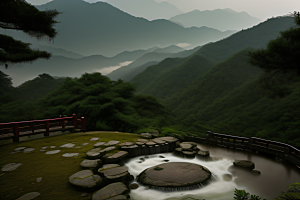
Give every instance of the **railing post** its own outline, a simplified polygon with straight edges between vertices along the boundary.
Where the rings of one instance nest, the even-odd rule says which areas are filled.
[[[13,142],[19,142],[19,124],[15,124],[14,123],[13,128],[14,133]]]
[[[75,114],[73,114],[73,125],[76,129],[77,127],[77,115]]]
[[[81,124],[82,122],[81,127],[81,131],[84,132],[86,131],[86,122],[84,117],[81,117]]]
[[[49,121],[47,121],[46,120],[45,125],[46,133],[45,131],[44,136],[49,136]]]
[[[65,129],[65,120],[63,119],[59,121],[61,122],[60,123],[62,127],[62,129]]]
[[[34,132],[34,122],[32,122],[31,125],[32,132]]]

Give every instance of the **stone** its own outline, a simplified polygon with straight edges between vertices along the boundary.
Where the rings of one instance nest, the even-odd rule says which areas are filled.
[[[81,197],[85,197],[88,196],[88,193],[83,193],[82,192]]]
[[[98,138],[91,138],[90,141],[98,141],[100,139]]]
[[[175,151],[175,153],[181,154],[182,152],[182,148],[176,148]]]
[[[191,163],[181,162],[171,162],[169,163],[165,163],[155,166],[149,168],[145,170],[137,176],[137,181],[145,185],[147,185],[151,188],[153,187],[158,189],[163,188],[175,188],[173,187],[179,188],[182,190],[189,188],[198,184],[206,184],[211,177],[211,173],[208,169],[203,166]],[[162,168],[162,170],[155,170],[155,168]]]
[[[124,183],[120,182],[116,182],[108,185],[97,191],[92,195],[92,200],[107,200],[107,199],[111,200],[111,199],[116,197],[118,199],[119,197],[117,196],[125,196],[121,194],[125,194],[129,192],[129,190]]]
[[[260,175],[261,173],[261,172],[257,170],[253,170],[250,172],[254,175]]]
[[[192,144],[185,143],[181,143],[180,146],[181,147],[183,151],[193,151],[192,148],[193,148]]]
[[[42,178],[43,177],[38,177],[36,181],[37,181],[37,183],[41,182]]]
[[[166,158],[164,156],[160,155],[159,158]]]
[[[128,157],[128,152],[124,151],[120,151],[106,158],[105,161],[107,163],[117,163],[124,159],[127,155]]]
[[[112,197],[107,200],[127,200],[128,199],[127,196],[123,195],[119,195]]]
[[[118,180],[122,180],[126,179],[130,175],[127,168],[128,167],[122,166],[118,167],[116,167],[104,170],[103,170],[99,172],[101,177],[103,177],[108,180],[113,181]]]
[[[93,159],[98,159],[102,157],[105,153],[106,152],[100,152],[101,148],[97,148],[93,149],[87,152],[86,155],[88,158]]]
[[[169,160],[165,159],[166,160],[162,160],[165,162],[169,162]]]
[[[55,148],[57,146],[50,146],[50,148]]]
[[[129,189],[137,189],[139,186],[139,184],[135,183],[133,183],[129,185]]]
[[[195,154],[193,152],[189,151],[182,151],[182,153],[185,157],[190,158],[194,158],[195,156]]]
[[[94,143],[94,147],[98,147],[103,145],[107,142],[99,142],[95,144]]]
[[[61,156],[65,157],[75,157],[79,155],[79,153],[66,153]]]
[[[176,142],[178,141],[178,139],[174,137],[160,137],[157,139],[163,140],[169,143]]]
[[[121,146],[130,146],[135,144],[132,142],[124,142],[118,145]]]
[[[192,145],[192,148],[197,147],[197,143],[193,142],[183,142],[180,144],[188,144]]]
[[[112,146],[108,147],[100,151],[100,153],[104,153],[104,154],[109,151],[116,149],[116,147],[115,146]]]
[[[110,141],[103,145],[106,146],[110,146],[115,145],[119,143],[119,141],[115,141],[114,140]]]
[[[253,162],[246,160],[237,160],[233,162],[234,166],[242,167],[247,169],[252,170],[255,168],[255,164]]]
[[[156,145],[156,143],[151,141],[150,141],[146,143],[147,146],[151,146]]]
[[[18,147],[14,149],[16,150],[14,151],[21,151],[27,148],[25,147]]]
[[[88,145],[90,143],[82,143],[84,144],[80,144],[82,145],[85,146],[83,145]]]
[[[201,151],[198,151],[197,155],[201,156],[206,157],[210,155],[209,151],[205,151],[199,150]]]
[[[137,142],[134,144],[141,146],[145,144],[146,143],[141,142]]]
[[[39,196],[41,194],[37,192],[31,192],[29,193],[28,193],[16,199],[17,200],[31,200]]]
[[[233,177],[232,176],[231,174],[223,174],[222,176],[223,180],[227,182],[231,181]]]
[[[95,159],[97,160],[83,160],[80,165],[81,167],[86,168],[95,168],[101,165],[102,165],[102,161],[99,159]]]
[[[165,144],[167,142],[158,138],[156,138],[152,140],[154,142],[158,144]]]
[[[141,142],[145,144],[146,143],[150,140],[145,139],[141,139],[141,138],[137,140],[137,142]]]
[[[98,172],[100,172],[104,170],[113,168],[121,166],[117,164],[107,164],[103,165],[100,169],[99,167]]]
[[[84,170],[77,172],[69,177],[69,182],[73,185],[83,188],[93,188],[101,184],[102,180],[102,178],[98,175],[94,175],[92,171],[90,170]]]
[[[40,149],[47,149],[49,147],[45,146],[47,147],[43,147]]]
[[[139,135],[143,138],[147,139],[151,139],[152,137],[153,136],[149,133],[142,133]]]
[[[60,152],[62,150],[55,150],[51,151],[48,151],[44,154],[56,154]]]
[[[75,144],[69,143],[59,146],[61,147],[70,148],[75,146]]]
[[[36,149],[32,148],[27,148],[22,151],[25,153],[27,153],[32,152]]]
[[[9,171],[12,171],[16,169],[23,164],[21,163],[11,163],[4,165],[1,170],[2,171],[7,171],[5,172]]]

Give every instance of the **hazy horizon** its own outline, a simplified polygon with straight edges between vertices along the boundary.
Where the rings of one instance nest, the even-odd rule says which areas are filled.
[[[278,0],[225,0],[227,1],[221,0],[214,0],[210,1],[204,0],[184,0],[186,1],[178,0],[156,0],[154,1],[161,2],[165,1],[176,6],[180,10],[186,13],[196,9],[203,11],[205,10],[209,10],[222,9],[229,8],[237,12],[246,12],[250,15],[254,17],[258,18],[264,21],[269,18],[285,15],[297,10],[295,8],[299,7],[299,0],[284,0],[286,1]],[[26,1],[34,5],[42,5],[53,0],[28,0]],[[104,1],[106,2],[110,0],[83,0],[90,3],[94,3],[100,1]]]

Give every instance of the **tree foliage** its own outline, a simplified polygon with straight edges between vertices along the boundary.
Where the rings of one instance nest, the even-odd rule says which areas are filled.
[[[29,35],[38,39],[47,38],[51,41],[57,35],[57,31],[52,27],[58,22],[53,19],[60,13],[55,10],[40,11],[36,8],[24,0],[1,0],[0,5],[0,28],[7,29],[20,30]],[[13,63],[30,62],[40,58],[50,59],[51,54],[44,51],[34,50],[29,47],[30,43],[25,43],[21,41],[16,40],[11,37],[1,34],[0,35],[0,64]]]
[[[292,27],[288,30],[281,32],[278,38],[269,42],[266,49],[260,49],[253,52],[249,52],[250,59],[249,62],[255,66],[259,67],[263,69],[267,72],[271,72],[274,75],[278,73],[282,73],[293,72],[300,76],[300,65],[299,67],[300,59],[300,13],[294,12],[294,16],[295,22],[297,26],[296,27]]]

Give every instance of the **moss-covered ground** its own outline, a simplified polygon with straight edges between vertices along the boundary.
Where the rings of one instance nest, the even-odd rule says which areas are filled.
[[[42,194],[34,199],[51,200],[57,199],[64,200],[74,200],[78,199],[85,200],[91,198],[91,194],[85,197],[81,197],[82,191],[77,190],[68,183],[68,178],[74,173],[83,169],[79,165],[85,158],[85,153],[93,148],[93,145],[98,142],[107,142],[111,140],[116,140],[122,142],[130,141],[135,143],[139,136],[140,135],[135,134],[115,132],[96,132],[74,133],[22,142],[0,146],[0,168],[9,163],[21,163],[23,164],[14,171],[6,172],[0,171],[0,200],[12,200],[30,192],[38,192]],[[35,151],[28,153],[21,152],[10,154],[16,147],[26,147],[35,148]],[[40,151],[41,147],[49,146],[46,150],[61,150],[59,153],[51,155],[45,154],[45,151]],[[65,153],[80,153],[77,157],[66,158],[61,155]],[[69,143],[77,144],[71,148],[63,148],[59,146]],[[90,139],[96,137],[100,138],[99,141],[89,141]],[[37,177],[42,177],[41,182],[37,183]],[[50,146],[56,146],[55,148],[49,149]],[[90,143],[87,145],[80,145],[84,143]]]

